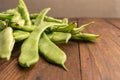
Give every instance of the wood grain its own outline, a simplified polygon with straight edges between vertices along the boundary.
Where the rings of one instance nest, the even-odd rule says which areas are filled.
[[[105,19],[108,23],[114,26],[119,29],[120,29],[120,19],[118,17],[117,19],[115,18],[111,19]]]
[[[90,21],[95,21],[96,23],[92,26],[87,28],[85,31],[86,32],[98,34],[100,35],[100,38],[95,41],[90,43],[91,42],[85,43],[80,43],[80,50],[81,64],[82,80],[119,80],[120,78],[119,73],[120,75],[120,68],[119,70],[120,64],[120,57],[119,59],[120,55],[120,48],[119,44],[120,40],[119,35],[120,30],[118,30],[115,26],[110,24],[103,19],[83,19],[81,20],[82,19],[78,20],[81,21],[78,23],[82,24],[86,23]]]

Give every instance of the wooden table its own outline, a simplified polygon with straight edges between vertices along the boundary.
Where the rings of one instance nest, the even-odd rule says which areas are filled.
[[[77,42],[71,41],[67,44],[61,44],[59,45],[61,49],[62,49],[66,52],[67,58],[67,60],[65,64],[68,67],[69,71],[67,72],[61,68],[57,66],[47,63],[46,61],[41,58],[38,63],[34,66],[30,68],[24,68],[24,69],[19,66],[17,60],[18,57],[20,52],[20,45],[22,44],[16,44],[10,61],[7,62],[3,60],[0,60],[0,80],[120,80],[120,19],[107,19],[87,18],[79,18],[81,19],[76,18],[74,19],[70,19],[70,21],[74,21],[78,23],[78,27],[79,26],[90,21],[95,21],[96,23],[86,29],[85,28],[85,32],[93,33],[95,34],[99,34],[100,36],[100,38],[93,42]]]

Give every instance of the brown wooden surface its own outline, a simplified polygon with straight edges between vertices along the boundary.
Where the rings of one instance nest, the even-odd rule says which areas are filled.
[[[65,64],[68,67],[69,71],[67,72],[65,71],[61,68],[54,65],[47,63],[42,57],[36,65],[30,68],[21,68],[18,64],[17,59],[19,55],[20,51],[20,44],[19,43],[15,45],[12,56],[10,60],[10,61],[5,62],[7,61],[0,59],[0,80],[120,80],[120,19],[105,19],[87,18],[83,18],[79,19],[75,18],[76,19],[70,19],[70,21],[74,21],[78,23],[78,27],[79,26],[90,21],[94,21],[97,22],[93,25],[87,28],[84,32],[94,33],[95,34],[99,34],[100,36],[100,38],[93,42],[77,42],[71,41],[67,44],[60,44],[59,46],[62,50],[66,52],[67,58],[67,60]]]

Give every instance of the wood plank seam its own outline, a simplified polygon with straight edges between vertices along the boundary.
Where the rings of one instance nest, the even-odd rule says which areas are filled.
[[[82,80],[82,71],[81,66],[82,62],[81,64],[80,52],[80,45],[79,47],[80,42],[78,40],[77,44],[78,42],[78,49],[79,57],[79,61],[80,71],[80,75],[81,79],[79,80]],[[79,18],[76,18],[77,27],[80,27],[78,26],[79,20]]]
[[[110,21],[107,19],[103,19],[105,22],[115,27],[116,29],[120,30],[120,26],[119,28],[118,26],[114,24]],[[118,43],[111,38],[112,41],[119,46],[120,46]],[[118,37],[120,37],[119,35]]]
[[[80,74],[81,80],[82,80],[82,73],[81,64],[82,66],[81,62],[81,58],[80,55],[81,57],[80,50],[80,42],[78,42],[78,46],[79,52],[78,50],[79,54],[79,62],[80,70]]]
[[[120,47],[120,44],[119,44],[115,41],[112,39],[111,40]]]
[[[102,19],[109,24],[110,24],[116,28],[120,30],[120,27],[117,26],[106,19]]]
[[[93,58],[94,62],[92,63],[94,63],[96,68],[99,73],[101,80],[102,80],[102,74],[101,74],[99,69],[95,61],[95,60],[94,56],[89,48],[89,47],[86,43],[86,47],[89,52],[90,59],[91,59]],[[91,52],[91,56],[90,54]],[[92,80],[94,80],[93,78]],[[92,61],[93,60],[91,60],[91,61]]]
[[[81,60],[80,55],[81,57],[80,52],[80,44],[79,46],[80,42],[78,40],[77,44],[78,42],[78,47],[79,51],[78,49],[79,55],[79,60],[80,72],[80,77],[81,79],[79,80],[82,80],[82,73],[81,64]],[[76,18],[77,27],[80,27],[78,26],[79,22],[79,18]]]

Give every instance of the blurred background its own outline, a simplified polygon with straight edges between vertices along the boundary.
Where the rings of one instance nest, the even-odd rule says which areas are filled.
[[[120,18],[120,0],[25,0],[25,1],[30,12],[31,13],[36,13],[41,12],[39,11],[45,8],[50,7],[53,9],[49,12],[48,16],[49,15],[55,17],[70,17],[68,18],[77,17],[89,17],[106,18]],[[16,7],[18,4],[18,0],[0,0],[0,12],[1,12],[7,9]]]

